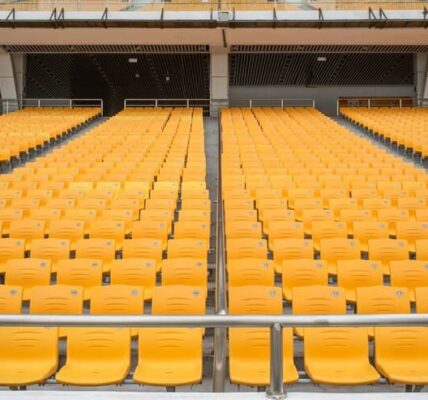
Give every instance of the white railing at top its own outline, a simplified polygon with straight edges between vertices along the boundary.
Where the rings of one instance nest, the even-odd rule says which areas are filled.
[[[0,103],[3,113],[7,114],[10,112],[29,107],[34,107],[38,108],[47,107],[67,107],[71,108],[80,107],[100,107],[102,116],[104,113],[104,106],[103,99],[97,98],[99,99],[86,98],[88,99],[68,98],[24,98],[22,99],[0,99]]]
[[[137,99],[124,99],[124,108],[153,107],[153,108],[166,107],[210,107],[210,99],[196,99],[198,98],[181,99],[173,98],[169,99],[165,99],[157,98],[158,99],[150,98],[141,98]]]

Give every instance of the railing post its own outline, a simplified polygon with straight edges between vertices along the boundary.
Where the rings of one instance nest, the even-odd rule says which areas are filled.
[[[41,99],[38,99],[37,102],[38,109],[39,108],[41,107]]]
[[[155,108],[158,108],[158,99],[155,99]]]
[[[69,101],[69,108],[72,108],[72,104],[73,100],[71,98]]]
[[[104,114],[104,103],[102,98],[101,100],[101,115],[103,118]]]
[[[371,99],[368,99],[368,107],[370,110],[371,106]]]
[[[284,392],[283,379],[283,343],[282,326],[276,322],[270,329],[270,386],[267,391],[266,396],[271,399],[277,400],[286,399],[286,393]]]
[[[399,107],[402,108],[402,98],[400,98],[399,101]]]
[[[9,112],[9,102],[10,101],[6,100],[6,114],[10,113]]]
[[[249,104],[251,110],[252,108],[252,99],[249,99]]]
[[[281,99],[281,108],[283,111],[284,107],[284,99]]]
[[[337,117],[339,117],[340,110],[339,106],[340,108],[339,103],[339,97],[337,100]]]
[[[190,104],[190,100],[188,99],[187,98],[186,103],[187,108],[189,108]]]

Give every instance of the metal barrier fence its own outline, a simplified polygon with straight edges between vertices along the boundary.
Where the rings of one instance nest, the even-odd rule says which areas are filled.
[[[230,99],[228,104],[232,107],[247,107],[251,108],[256,107],[281,107],[282,109],[285,107],[315,107],[315,99],[296,99],[284,98],[268,99],[270,98],[262,99],[255,99]]]
[[[225,329],[229,327],[270,327],[271,334],[270,339],[271,346],[270,353],[270,385],[266,394],[268,398],[281,399],[286,397],[283,382],[283,370],[282,331],[284,327],[334,327],[387,326],[428,326],[428,314],[400,314],[344,315],[185,315],[181,316],[173,315],[164,316],[144,315],[138,316],[122,315],[118,316],[106,315],[101,316],[91,315],[30,315],[0,315],[0,326],[51,326],[60,327],[80,326],[91,327],[95,326],[104,327],[191,327],[218,328]]]
[[[210,99],[149,99],[142,98],[138,99],[124,99],[124,109],[129,108],[135,108],[148,107],[152,108],[165,107],[199,107],[203,108],[205,115],[209,115],[211,102]]]
[[[5,114],[18,110],[25,108],[32,107],[36,108],[49,107],[66,107],[70,108],[83,107],[100,107],[102,116],[104,112],[104,108],[103,99],[83,99],[41,98],[24,98],[22,99],[0,99],[0,110]]]

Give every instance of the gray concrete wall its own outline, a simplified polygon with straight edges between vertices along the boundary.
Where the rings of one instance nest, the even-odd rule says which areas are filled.
[[[249,86],[245,87],[233,86],[229,87],[229,101],[232,106],[237,99],[274,99],[283,98],[300,99],[302,98],[315,99],[317,108],[324,113],[331,116],[336,115],[336,107],[338,97],[352,97],[359,96],[363,97],[396,96],[409,96],[413,97],[415,93],[413,84],[404,86],[343,86],[315,87],[293,86]]]

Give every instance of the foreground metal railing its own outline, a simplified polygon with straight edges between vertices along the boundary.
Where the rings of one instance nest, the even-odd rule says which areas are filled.
[[[4,114],[30,107],[38,108],[47,107],[66,107],[70,108],[83,107],[89,107],[93,108],[100,107],[102,116],[104,112],[104,106],[103,99],[98,98],[98,99],[58,98],[23,98],[21,99],[0,99],[0,109]]]
[[[129,108],[136,108],[147,107],[151,108],[168,107],[199,107],[203,108],[205,114],[209,116],[211,102],[210,99],[194,99],[190,98],[186,99],[179,99],[175,98],[167,99],[163,99],[159,98],[155,99],[151,98],[144,98],[136,99],[128,98],[124,100],[124,109]]]
[[[428,314],[382,314],[378,315],[187,315],[179,316],[175,315],[161,316],[147,315],[135,316],[123,315],[119,316],[105,315],[0,315],[0,326],[60,326],[107,327],[111,326],[118,327],[196,327],[213,328],[244,327],[270,327],[271,335],[270,340],[271,344],[270,371],[270,385],[267,392],[267,397],[275,399],[282,399],[286,397],[283,385],[283,368],[282,331],[284,327],[333,327],[382,326],[428,326]]]

